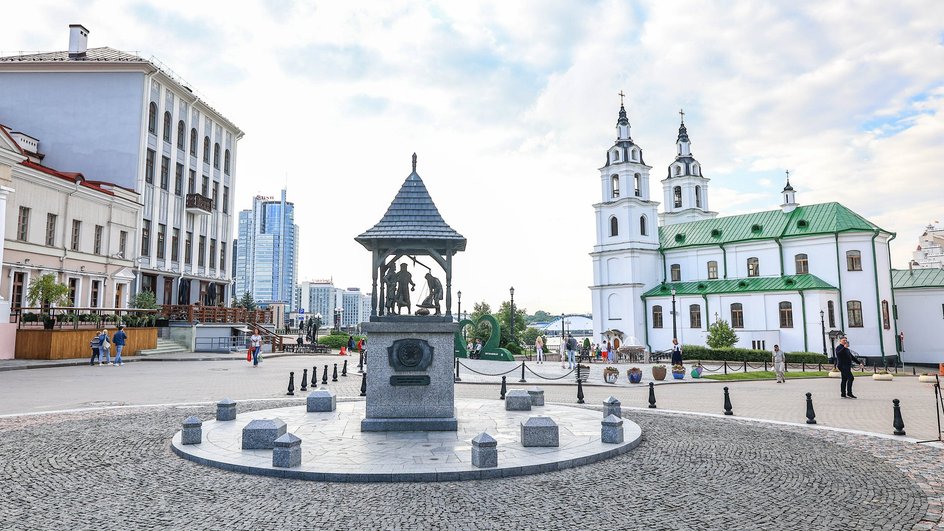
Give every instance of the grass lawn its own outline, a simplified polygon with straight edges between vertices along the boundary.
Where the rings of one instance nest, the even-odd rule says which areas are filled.
[[[703,374],[702,378],[707,379],[723,381],[754,380],[776,379],[776,374],[772,371],[753,371],[745,373],[741,372],[725,374]],[[828,371],[808,371],[804,372],[794,371],[784,373],[785,378],[789,379],[794,378],[801,378],[824,377],[828,375]],[[853,372],[854,376],[870,376],[872,373],[858,372]]]

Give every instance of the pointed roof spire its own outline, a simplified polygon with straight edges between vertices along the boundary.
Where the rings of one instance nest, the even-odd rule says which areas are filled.
[[[414,152],[412,156],[412,173],[416,173],[417,159],[417,154]]]
[[[791,185],[789,179],[789,170],[786,170],[786,184],[783,190],[784,191],[793,191],[794,189]]]
[[[624,99],[625,95],[622,90],[618,94],[621,100],[621,105],[619,113],[618,121],[618,125],[628,125],[629,123],[627,115],[624,104]]]
[[[680,142],[690,143],[690,141],[684,121],[684,111],[680,109],[679,113],[681,118],[678,136],[677,139],[677,143]]]

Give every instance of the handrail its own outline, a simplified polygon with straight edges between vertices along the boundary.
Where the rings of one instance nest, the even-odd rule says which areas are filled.
[[[254,323],[271,324],[273,320],[273,310],[246,310],[242,308],[232,308],[220,306],[190,305],[162,305],[161,310],[161,315],[170,320],[207,323]]]
[[[159,315],[157,309],[115,308],[93,307],[15,307],[11,310],[10,323],[17,323],[17,329],[40,327],[48,329],[62,329],[64,324],[71,324],[72,329],[97,327],[111,323],[116,325],[120,322],[130,326],[129,318],[136,318],[147,317],[151,320]]]

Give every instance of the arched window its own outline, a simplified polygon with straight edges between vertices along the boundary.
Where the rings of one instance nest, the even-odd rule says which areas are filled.
[[[641,176],[639,173],[635,173],[637,174],[634,174],[634,192],[636,197],[640,197],[641,195]]]
[[[178,122],[177,129],[177,147],[179,150],[183,150],[185,145],[185,125],[182,120]]]
[[[682,190],[680,186],[675,186],[673,190],[673,200],[675,208],[682,208]]]
[[[851,250],[846,252],[847,264],[847,271],[862,271],[861,256],[860,251],[856,250]]]
[[[799,254],[795,255],[795,266],[796,274],[809,274],[808,259],[808,255],[804,253]]]
[[[618,219],[614,216],[613,215],[610,219],[610,236],[617,236],[618,234]]]
[[[690,328],[698,329],[702,326],[701,321],[701,312],[700,305],[696,304],[692,304],[689,308],[690,320]]]
[[[230,168],[231,154],[229,149],[227,149],[224,153],[224,173],[228,175],[230,174]]]
[[[636,149],[634,147],[631,152],[631,158],[633,161],[637,161],[638,159],[638,153]]]
[[[827,309],[829,328],[835,328],[836,326],[835,321],[836,323],[835,316],[835,309],[834,302],[831,300],[827,302]]]
[[[732,328],[744,328],[743,307],[741,303],[732,303],[730,306],[731,320],[731,324]]]
[[[156,123],[157,105],[153,102],[149,103],[148,124],[148,133],[156,135]]]
[[[692,173],[695,175],[700,175],[700,169],[698,165],[697,164],[693,164],[692,167]]]
[[[672,264],[670,267],[670,272],[671,278],[670,276],[672,282],[681,282],[680,264]]]
[[[861,301],[852,300],[847,302],[848,320],[848,327],[863,327],[863,318]]]
[[[171,140],[171,125],[172,117],[170,112],[165,111],[163,118],[163,141],[169,143]]]
[[[707,261],[707,269],[708,279],[718,279],[718,265],[717,261]]]
[[[203,163],[210,163],[210,140],[208,136],[205,136],[203,144]]]
[[[221,149],[219,143],[214,144],[214,152],[213,165],[215,169],[220,169],[220,155]]]
[[[642,215],[644,216],[641,216],[639,221],[640,225],[640,233],[643,237],[647,235],[647,223],[646,216]]]
[[[618,150],[614,150],[612,153],[612,158],[614,162],[619,162],[620,158],[620,155]]]
[[[680,165],[676,165],[678,166],[675,166],[675,175],[678,176],[682,173],[681,172],[682,169]]]
[[[700,186],[695,186],[695,199],[697,209],[702,207],[701,195],[701,191]]]
[[[793,328],[793,322],[792,303],[787,301],[779,302],[779,306],[780,328]]]
[[[190,134],[190,155],[196,157],[197,153],[197,130],[194,128],[192,128]]]
[[[656,305],[652,307],[652,328],[663,328],[663,314],[661,305]]]
[[[882,317],[883,323],[883,328],[887,330],[890,329],[890,321],[889,304],[887,300],[881,300]]]
[[[611,198],[615,199],[620,196],[619,183],[619,175],[611,175]]]
[[[747,277],[755,277],[759,276],[759,261],[757,257],[751,257],[747,259]]]

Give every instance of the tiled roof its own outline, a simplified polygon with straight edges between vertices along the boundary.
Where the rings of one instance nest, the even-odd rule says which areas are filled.
[[[861,231],[870,232],[882,229],[839,203],[828,203],[800,206],[788,214],[779,209],[733,216],[729,216],[664,226],[659,228],[660,244],[663,249],[673,249],[685,247],[790,237],[851,231]]]
[[[136,55],[107,47],[102,47],[98,48],[89,48],[84,56],[80,57],[70,57],[68,51],[58,51],[0,57],[0,62],[116,62],[147,62],[146,60]]]
[[[893,289],[925,288],[932,287],[944,287],[944,269],[928,269],[918,268],[911,270],[892,270],[892,283]]]
[[[466,239],[447,224],[443,219],[428,192],[421,178],[414,170],[407,178],[380,221],[367,231],[354,239],[366,247],[369,240],[434,240],[455,242],[459,250],[465,250]]]
[[[666,283],[658,285],[644,293],[642,297],[666,297],[671,296],[671,288],[676,288],[676,295],[705,295],[743,293],[781,291],[822,290],[838,290],[833,286],[812,274],[770,277],[756,277],[736,279],[725,279]]]

